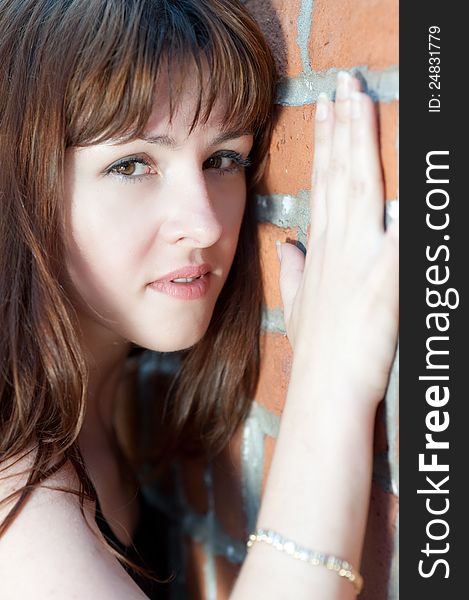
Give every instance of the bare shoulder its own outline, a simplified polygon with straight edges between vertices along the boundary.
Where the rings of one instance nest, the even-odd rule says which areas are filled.
[[[142,600],[146,597],[127,574],[116,559],[105,549],[99,539],[88,526],[81,511],[78,497],[73,494],[53,489],[58,487],[75,489],[78,485],[72,467],[65,467],[47,481],[47,487],[43,486],[35,490],[15,520],[0,539],[0,582],[2,600],[24,600],[32,598],[43,600],[60,597],[79,600],[92,598],[109,599]],[[24,472],[30,465],[33,457],[29,456],[10,464],[2,464],[0,474],[0,500],[4,499],[27,480]],[[92,507],[86,506],[86,518],[91,525],[95,526]],[[12,507],[12,503],[0,507],[1,522]]]

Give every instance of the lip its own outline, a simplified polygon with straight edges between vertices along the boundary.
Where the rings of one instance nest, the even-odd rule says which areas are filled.
[[[211,266],[206,264],[195,266],[188,266],[169,273],[165,275],[161,278],[150,283],[148,287],[153,290],[181,300],[194,300],[203,297],[207,292],[209,288],[211,279]],[[192,278],[197,277],[200,278],[189,283],[173,282],[172,279],[183,278]]]
[[[174,279],[181,278],[186,278],[201,277],[209,273],[212,269],[211,265],[207,263],[204,263],[200,265],[189,265],[168,273],[152,282],[150,285],[154,284],[153,283],[170,282]]]

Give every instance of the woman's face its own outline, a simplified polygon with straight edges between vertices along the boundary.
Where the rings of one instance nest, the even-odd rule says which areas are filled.
[[[235,252],[246,199],[244,166],[254,140],[248,131],[225,131],[220,123],[221,107],[216,106],[207,124],[198,126],[188,135],[196,104],[195,88],[189,79],[179,107],[170,125],[168,97],[159,93],[144,138],[121,144],[106,143],[66,151],[66,286],[73,299],[82,322],[112,339],[128,340],[154,350],[171,351],[189,347],[201,339],[207,329],[218,296],[226,280]]]

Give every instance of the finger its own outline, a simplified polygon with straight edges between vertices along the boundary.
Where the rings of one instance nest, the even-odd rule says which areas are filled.
[[[321,93],[318,98],[316,106],[315,132],[314,147],[314,155],[311,186],[311,222],[310,235],[314,241],[325,232],[327,224],[326,193],[327,187],[327,178],[332,145],[333,123],[333,106],[326,94]]]
[[[361,222],[365,214],[375,226],[375,230],[383,230],[384,191],[380,158],[376,116],[373,104],[370,98],[363,93],[353,92],[351,96],[351,140],[352,148],[351,165],[351,182],[350,191],[352,208],[355,213],[359,215]]]
[[[356,77],[352,77],[351,82],[351,84],[352,94],[354,91],[359,92],[361,91],[361,86],[360,82]]]
[[[349,73],[339,72],[334,114],[334,128],[330,161],[328,173],[327,207],[328,219],[328,232],[342,234],[347,218],[347,200],[350,177],[351,139],[351,128],[350,117],[351,103],[350,96],[352,89],[352,79]]]
[[[284,318],[287,331],[293,346],[292,332],[290,322],[294,301],[302,281],[305,262],[304,253],[293,244],[285,243],[280,245],[279,253],[281,257],[281,261],[279,281],[280,292],[284,309]]]

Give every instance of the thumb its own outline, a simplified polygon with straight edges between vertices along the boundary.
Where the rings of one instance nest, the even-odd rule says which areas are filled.
[[[296,297],[302,280],[305,262],[305,258],[303,253],[298,247],[291,243],[281,243],[277,241],[277,249],[280,261],[280,268],[279,285],[284,311],[284,318],[287,332],[291,343],[293,342],[291,335],[292,334],[290,322],[293,306]]]

